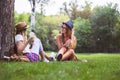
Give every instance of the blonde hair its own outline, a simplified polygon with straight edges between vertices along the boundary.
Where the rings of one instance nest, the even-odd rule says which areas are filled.
[[[75,49],[77,44],[77,40],[75,36],[73,36],[73,43],[72,43],[70,48],[71,48]]]

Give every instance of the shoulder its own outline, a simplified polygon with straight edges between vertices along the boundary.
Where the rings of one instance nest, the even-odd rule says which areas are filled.
[[[18,34],[14,37],[17,38],[21,38],[24,37],[20,34]]]
[[[57,38],[61,38],[62,34],[59,34],[55,37]]]
[[[41,40],[40,39],[36,37],[34,40],[35,43],[41,43]]]
[[[19,34],[18,33],[15,37],[15,42],[22,40],[23,40],[23,36]]]

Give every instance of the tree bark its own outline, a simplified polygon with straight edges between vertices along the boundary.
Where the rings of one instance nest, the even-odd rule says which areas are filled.
[[[0,0],[0,58],[1,60],[4,55],[10,55],[11,51],[12,46],[13,48],[14,42],[14,0]]]

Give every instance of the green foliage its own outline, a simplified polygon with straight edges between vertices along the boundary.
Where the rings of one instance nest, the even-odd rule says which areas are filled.
[[[91,3],[87,2],[86,0],[85,5],[85,7],[84,5],[80,11],[80,9],[78,10],[79,7],[76,1],[78,0],[74,1],[69,3],[70,4],[64,3],[63,9],[61,7],[61,11],[60,15],[44,16],[43,14],[37,13],[36,14],[36,19],[35,30],[37,34],[37,35],[41,40],[43,44],[44,49],[47,50],[52,50],[56,51],[57,50],[56,43],[56,36],[60,31],[62,22],[69,20],[69,17],[72,21],[73,20],[75,28],[75,35],[77,38],[77,44],[76,51],[81,52],[91,52],[89,51],[96,52],[117,52],[119,51],[120,41],[120,14],[118,10],[118,6],[116,3],[115,5],[109,4],[102,6],[98,6],[92,9],[91,11]],[[16,23],[20,21],[24,21],[28,23],[26,24],[29,24],[29,18],[30,14],[28,13],[18,14],[16,11],[14,16],[15,22]],[[63,14],[62,15],[62,10],[64,10],[64,13],[65,11],[67,15]]]
[[[114,27],[113,38],[115,46],[116,45],[119,47],[120,45],[120,12],[119,15],[117,17],[116,25]],[[116,42],[117,42],[118,43],[116,43]]]
[[[91,4],[93,3],[86,1],[85,2],[85,6],[82,6],[82,10],[80,5],[79,7],[78,5],[78,1],[76,0],[75,1],[71,1],[67,4],[66,2],[63,3],[63,7],[61,8],[63,11],[64,12],[69,16],[71,20],[74,20],[78,18],[79,17],[86,19],[90,19],[89,18],[91,14]]]
[[[120,67],[119,69],[120,63],[120,55],[118,54],[102,54],[98,53],[100,54],[81,54],[77,55],[81,60],[86,59],[89,61],[87,62],[78,61],[60,62],[52,62],[48,63],[40,62],[34,63],[16,62],[0,62],[0,79],[3,80],[74,80],[72,79],[77,80],[119,80],[120,72]]]
[[[75,34],[77,38],[78,42],[77,47],[77,51],[87,52],[91,51],[98,52],[107,52],[118,51],[118,48],[120,44],[119,41],[120,43],[120,38],[118,37],[120,34],[120,18],[119,14],[120,15],[118,10],[117,9],[118,5],[117,4],[113,5],[112,4],[108,4],[105,6],[101,6],[95,7],[91,12],[90,9],[90,4],[86,3],[86,5],[83,10],[84,11],[80,11],[80,17],[82,18],[77,18],[74,20],[75,28]],[[86,13],[89,13],[89,17],[85,18]]]
[[[85,1],[85,6],[82,8],[84,9],[78,12],[80,14],[78,16],[85,19],[89,19],[92,11],[91,9],[91,5],[92,3]]]
[[[118,22],[118,16],[119,14],[117,10],[117,6],[116,5],[112,6],[112,4],[108,4],[107,6],[97,7],[93,10],[93,12],[91,16],[91,20],[93,32],[94,41],[95,43],[93,44],[97,45],[95,47],[101,50],[97,50],[99,51],[105,51],[103,50],[108,51],[106,50],[112,48],[113,48],[114,44],[112,43],[114,43],[113,38],[113,33],[115,33],[114,29],[116,25]],[[106,47],[107,49],[105,49]]]
[[[53,33],[52,36],[55,40],[56,39],[56,35],[59,34],[59,30],[53,30],[52,33]]]
[[[36,15],[36,25],[35,23],[36,27],[35,25],[35,30],[37,33],[37,35],[41,40],[43,44],[45,50],[57,50],[56,43],[56,36],[59,32],[60,30],[58,29],[60,29],[59,25],[63,22],[67,20],[68,20],[68,16],[62,14],[58,16],[44,16],[38,13]]]
[[[43,18],[43,21],[47,23],[51,23],[52,25],[56,25],[57,24],[58,25],[63,22],[68,20],[70,18],[66,15],[62,14],[54,16],[47,16]]]
[[[85,49],[91,46],[89,45],[92,45],[92,41],[91,36],[92,32],[91,25],[89,21],[90,20],[83,19],[79,17],[79,19],[78,17],[75,21],[74,19],[74,23],[75,29],[74,27],[75,31],[75,35],[77,39],[77,52],[79,50],[80,51],[82,47]]]
[[[14,23],[16,24],[18,22],[25,21],[28,25],[30,22],[29,21],[30,13],[26,13],[18,14],[15,10],[14,15],[15,13],[14,18]]]
[[[35,31],[37,35],[38,38],[40,38],[43,44],[44,49],[47,50],[56,50],[57,46],[56,48],[56,36],[59,32],[60,31],[60,27],[59,25],[63,22],[69,19],[68,16],[67,16],[63,14],[62,14],[58,16],[44,16],[38,13],[36,13],[36,18]],[[29,20],[30,14],[28,13],[18,14],[16,11],[15,13],[14,20],[15,24],[20,21],[25,21],[28,25],[30,24]],[[29,30],[28,28],[28,32],[29,34]]]

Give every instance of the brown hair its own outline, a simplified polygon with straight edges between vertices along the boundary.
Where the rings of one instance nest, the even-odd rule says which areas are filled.
[[[69,38],[70,40],[71,38],[72,32],[68,27],[66,30],[66,33]]]
[[[65,24],[67,26],[66,31],[67,36],[70,40],[71,39],[72,31],[69,27],[68,29],[68,26]],[[63,45],[65,43],[64,38],[64,34],[62,32],[62,39]]]

